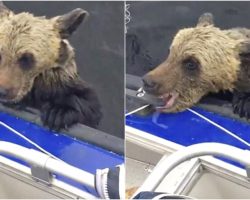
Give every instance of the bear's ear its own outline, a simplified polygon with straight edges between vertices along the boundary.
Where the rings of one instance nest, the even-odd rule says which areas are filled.
[[[197,27],[201,27],[212,26],[214,25],[214,21],[212,13],[205,13],[201,15],[198,20]]]
[[[250,61],[250,40],[246,40],[242,42],[238,45],[238,48],[239,54],[241,61]]]
[[[3,16],[7,15],[12,12],[11,10],[6,7],[2,1],[0,1],[0,16]]]
[[[88,12],[80,8],[78,8],[73,10],[68,13],[61,16],[55,17],[54,20],[56,21],[56,25],[59,30],[59,32],[61,36],[63,39],[67,39],[79,26],[83,21],[89,15]]]

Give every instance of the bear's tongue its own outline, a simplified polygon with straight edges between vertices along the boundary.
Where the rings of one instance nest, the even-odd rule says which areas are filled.
[[[172,107],[175,102],[176,98],[180,95],[178,93],[174,92],[170,93],[168,93],[161,96],[165,102],[165,105],[161,107],[158,108],[160,108],[167,109]]]

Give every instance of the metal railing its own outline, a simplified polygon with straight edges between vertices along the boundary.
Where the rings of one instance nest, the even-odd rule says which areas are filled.
[[[192,145],[182,149],[170,155],[163,156],[154,169],[134,195],[135,196],[142,191],[154,191],[168,174],[176,167],[180,164],[191,159],[203,156],[207,156],[210,155],[214,156],[218,156],[232,160],[237,162],[245,166],[246,166],[246,176],[249,176],[250,156],[250,151],[237,148],[229,145],[218,143],[202,143],[198,144]]]
[[[55,178],[52,173],[63,176],[89,187],[95,188],[95,179],[94,175],[90,173],[70,165],[60,160],[57,160],[48,155],[33,149],[29,149],[22,146],[18,145],[8,142],[0,141],[0,154],[10,156],[22,160],[31,165],[31,175],[35,178],[49,184],[52,183]],[[86,193],[86,198],[96,198],[94,195]],[[42,179],[46,176],[47,178]]]

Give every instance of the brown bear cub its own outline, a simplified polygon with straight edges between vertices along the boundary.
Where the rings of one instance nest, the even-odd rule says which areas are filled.
[[[88,14],[86,11],[78,8],[64,15],[48,19],[44,17],[36,17],[29,13],[24,12],[17,14],[7,8],[1,2],[0,9],[0,72],[0,101],[9,105],[16,105],[32,106],[40,110],[42,122],[51,129],[58,130],[69,127],[79,122],[92,127],[96,127],[101,119],[100,105],[96,93],[86,82],[82,81],[77,73],[77,68],[75,62],[75,57],[73,49],[67,39],[77,28]]]
[[[158,108],[163,112],[176,112],[184,110],[196,104],[201,98],[209,93],[215,93],[228,90],[234,93],[233,104],[234,112],[240,114],[240,116],[250,118],[250,29],[242,28],[235,28],[226,30],[222,30],[214,26],[213,21],[213,16],[209,13],[205,13],[199,19],[197,26],[192,28],[186,28],[179,31],[174,38],[170,47],[170,51],[167,59],[161,64],[143,77],[144,87],[145,91],[159,97],[165,102],[165,106]]]

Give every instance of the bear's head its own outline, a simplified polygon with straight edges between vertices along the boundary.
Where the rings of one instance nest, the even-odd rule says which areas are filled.
[[[35,17],[34,15],[25,12],[16,14],[0,3],[0,102],[18,102],[31,90],[34,80],[37,76],[47,70],[55,68],[64,67],[68,60],[74,57],[73,49],[68,42],[67,39],[77,28],[88,14],[86,11],[78,8],[64,15],[55,17],[48,19],[44,17]]]
[[[163,99],[166,105],[158,109],[164,112],[178,112],[192,106],[199,101],[202,97],[210,92],[217,92],[221,90],[233,90],[239,69],[241,59],[239,55],[244,53],[244,51],[249,52],[249,42],[230,37],[226,32],[218,28],[213,25],[213,16],[209,13],[205,13],[199,18],[197,27],[181,29],[174,38],[170,47],[168,58],[162,63],[143,77],[144,87],[145,91]]]

